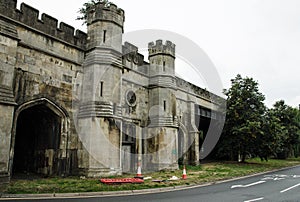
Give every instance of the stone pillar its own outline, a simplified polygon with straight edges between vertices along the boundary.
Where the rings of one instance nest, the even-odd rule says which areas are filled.
[[[0,182],[9,180],[11,172],[11,167],[13,154],[12,141],[12,130],[13,124],[14,108],[16,104],[14,99],[13,90],[13,83],[14,73],[16,62],[17,48],[18,38],[16,28],[15,26],[4,21],[0,20],[0,59],[0,106],[0,145]]]
[[[200,152],[199,149],[199,132],[195,124],[195,103],[191,101],[191,102],[188,103],[188,109],[190,116],[190,126],[188,127],[189,133],[189,143],[191,146],[190,145],[189,156],[189,164],[194,165],[199,165]]]

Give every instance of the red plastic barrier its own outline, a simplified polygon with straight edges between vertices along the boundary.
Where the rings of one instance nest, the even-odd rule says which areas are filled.
[[[135,178],[121,178],[119,179],[100,179],[100,183],[101,182],[105,184],[115,184],[130,183],[143,183],[144,181],[143,179]]]

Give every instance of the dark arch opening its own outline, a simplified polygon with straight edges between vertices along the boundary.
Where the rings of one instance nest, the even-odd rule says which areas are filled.
[[[39,104],[21,111],[18,117],[17,122],[16,131],[14,152],[13,169],[13,176],[16,176],[18,174],[27,174],[31,173],[44,175],[49,176],[57,173],[57,157],[60,143],[61,125],[61,118],[45,105]]]
[[[197,128],[200,133],[199,134],[199,152],[201,152],[202,146],[205,139],[207,135],[209,127],[211,123],[212,119],[211,120],[212,114],[212,113],[211,109],[206,108],[199,105],[195,105],[195,123]],[[209,157],[206,157],[202,162],[206,161],[204,160],[209,160]]]
[[[180,128],[178,131],[178,149],[177,147],[178,151],[178,163],[179,165],[183,165],[184,163],[184,151],[185,153],[184,148],[184,134],[182,130]]]

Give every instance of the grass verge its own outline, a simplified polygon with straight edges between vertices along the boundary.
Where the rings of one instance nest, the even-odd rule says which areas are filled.
[[[300,158],[295,159],[279,160],[271,159],[267,162],[261,162],[258,158],[248,160],[246,163],[226,162],[218,162],[208,163],[197,166],[186,166],[187,174],[187,180],[182,180],[170,181],[169,179],[173,176],[182,177],[182,169],[173,171],[162,171],[144,174],[144,177],[151,176],[153,179],[147,180],[142,184],[105,185],[100,182],[98,177],[97,179],[93,178],[81,179],[79,177],[57,178],[43,178],[27,180],[13,179],[10,184],[0,186],[0,193],[7,194],[24,194],[55,193],[96,192],[109,191],[135,190],[142,189],[185,185],[200,184],[210,182],[238,177],[261,172],[297,165],[300,165]],[[154,179],[158,180],[162,180],[162,182],[153,182]],[[124,175],[123,177],[133,177],[133,175]],[[120,179],[120,176],[116,177]]]

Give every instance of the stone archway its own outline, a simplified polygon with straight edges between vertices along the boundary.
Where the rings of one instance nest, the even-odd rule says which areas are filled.
[[[67,173],[67,158],[68,136],[67,131],[69,123],[67,114],[54,103],[45,98],[38,99],[28,102],[22,105],[16,110],[14,119],[13,138],[11,151],[10,168],[11,176],[21,173],[34,173],[48,176],[51,175],[62,175]]]

